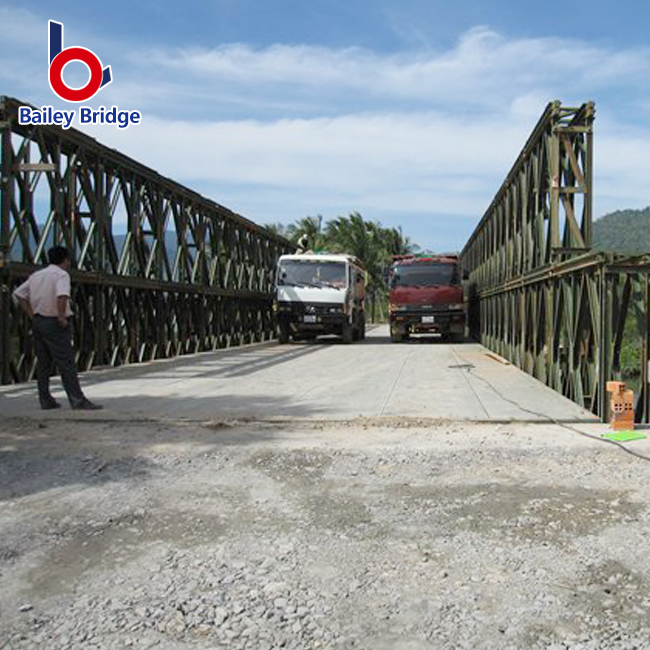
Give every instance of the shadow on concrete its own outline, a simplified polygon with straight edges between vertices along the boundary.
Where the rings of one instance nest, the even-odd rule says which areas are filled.
[[[271,356],[267,356],[257,359],[251,359],[250,356],[241,362],[235,364],[231,364],[221,369],[211,368],[202,373],[197,373],[194,377],[200,377],[220,375],[227,377],[237,377],[250,375],[262,370],[285,363],[290,362],[296,359],[323,350],[324,346],[317,343],[307,346],[296,344],[277,347],[278,351]]]
[[[375,335],[356,344],[367,345],[372,345],[376,344],[381,345],[387,344],[396,345],[444,345],[458,345],[475,344],[476,342],[470,339],[450,340],[435,336],[419,335],[412,336],[407,340],[399,342],[393,342],[389,335]]]
[[[293,406],[283,398],[267,397],[252,404],[250,399],[239,395],[223,395],[216,399],[212,397],[201,398],[181,396],[147,397],[148,413],[156,413],[156,401],[168,418],[139,417],[131,411],[141,399],[136,396],[130,398],[102,399],[105,410],[93,412],[74,411],[64,408],[54,411],[34,411],[33,416],[6,418],[0,422],[0,502],[46,491],[74,486],[96,486],[107,482],[142,480],[160,470],[174,457],[210,454],[234,445],[243,446],[273,440],[282,432],[282,423],[272,424],[252,421],[270,412],[282,412],[288,418],[308,413],[316,417],[324,415],[320,409],[307,405]]]
[[[215,376],[235,377],[249,375],[264,369],[292,361],[303,356],[317,352],[325,347],[317,342],[306,346],[300,342],[282,346],[273,342],[270,343],[202,353],[122,366],[97,368],[81,374],[82,386],[102,384],[115,378],[122,380],[138,378],[148,379],[158,374],[170,374],[180,369],[196,369],[187,377],[197,378]],[[0,400],[5,396],[16,397],[35,394],[35,383],[32,381],[3,388],[0,394]],[[238,363],[232,363],[233,358],[242,358]]]

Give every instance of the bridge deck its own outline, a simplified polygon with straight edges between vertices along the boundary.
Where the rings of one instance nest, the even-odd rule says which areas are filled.
[[[96,417],[161,418],[200,420],[249,417],[262,418],[298,417],[324,419],[345,419],[359,417],[401,416],[461,420],[543,420],[549,417],[565,421],[595,421],[594,416],[514,367],[495,361],[481,345],[473,343],[449,344],[433,341],[415,341],[405,344],[390,344],[386,326],[369,331],[365,342],[344,346],[334,338],[313,344],[293,344],[285,346],[268,343],[128,367],[88,373],[82,377],[88,396],[106,406]],[[47,413],[38,410],[34,384],[30,383],[0,388],[0,409],[7,417]],[[53,417],[70,416],[69,410],[65,408],[46,414]],[[53,385],[55,396],[63,401],[64,397],[57,380]]]

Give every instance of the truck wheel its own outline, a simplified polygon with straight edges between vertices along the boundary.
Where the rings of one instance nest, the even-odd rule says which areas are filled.
[[[281,321],[278,324],[278,340],[280,344],[288,344],[290,336],[288,323]]]
[[[354,338],[354,330],[353,326],[349,323],[345,322],[342,327],[342,340],[344,344],[349,344],[353,342]]]
[[[353,326],[353,341],[359,341],[361,338],[361,323],[359,315],[355,320],[355,324]]]
[[[360,319],[360,326],[359,324],[360,330],[360,338],[361,340],[365,339],[366,334],[365,325],[365,314],[362,313]]]
[[[391,328],[390,331],[390,336],[391,342],[399,342],[403,341],[404,336],[403,333],[399,332],[398,331]]]

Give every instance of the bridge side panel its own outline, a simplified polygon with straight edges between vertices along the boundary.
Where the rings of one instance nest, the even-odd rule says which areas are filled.
[[[605,383],[612,378],[628,382],[637,392],[636,420],[649,421],[648,368],[649,341],[648,326],[650,258],[629,258],[590,253],[592,230],[593,103],[587,103],[578,108],[566,108],[553,101],[547,108],[460,256],[466,276],[470,332],[481,342],[549,386],[607,420],[609,400]]]
[[[203,197],[77,131],[48,126],[24,127],[17,123],[18,100],[3,97],[0,107],[2,156],[0,254],[0,272],[2,312],[0,318],[0,368],[2,383],[25,381],[33,376],[35,361],[26,321],[10,297],[14,287],[45,262],[48,247],[59,243],[71,250],[76,353],[80,369],[145,361],[273,338],[272,301],[276,260],[281,254],[294,251],[292,244],[222,206]]]

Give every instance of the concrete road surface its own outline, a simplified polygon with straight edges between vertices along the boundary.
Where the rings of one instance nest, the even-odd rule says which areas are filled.
[[[336,419],[393,416],[483,421],[517,420],[534,421],[549,418],[566,421],[594,420],[592,415],[514,367],[499,362],[481,345],[474,343],[448,344],[435,339],[416,340],[400,344],[391,343],[386,325],[370,330],[365,341],[345,346],[336,338],[323,338],[314,343],[295,343],[282,346],[273,342],[115,369],[95,371],[82,375],[82,382],[89,397],[106,407],[97,417],[149,418],[203,420],[215,418],[296,418]],[[7,416],[29,415],[38,409],[35,386],[31,383],[0,388],[0,411]],[[53,393],[65,405],[58,412],[41,412],[48,417],[70,417],[70,411],[60,386],[55,379]]]

